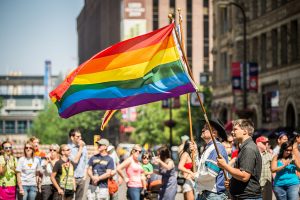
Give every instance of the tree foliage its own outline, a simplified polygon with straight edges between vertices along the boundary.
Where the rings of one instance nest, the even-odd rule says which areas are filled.
[[[68,133],[71,128],[79,127],[83,132],[89,132],[92,130],[96,131],[100,124],[100,120],[103,114],[103,112],[98,111],[94,111],[84,112],[76,115],[67,119],[60,118],[58,114],[57,109],[54,104],[50,103],[52,104],[47,105],[45,110],[40,112],[36,118],[34,119],[32,128],[30,134],[38,137],[44,143],[50,144],[53,143],[57,143],[59,144],[66,143],[68,139]],[[89,135],[83,134],[83,138],[87,137]]]
[[[162,142],[167,140],[166,134],[165,136],[164,131],[164,125],[163,123],[165,119],[165,111],[161,109],[161,104],[160,102],[156,102],[154,103],[148,104],[137,107],[137,116],[138,116],[136,121],[129,124],[135,128],[135,131],[132,133],[131,138],[132,139],[137,143],[142,144],[148,143],[149,144],[158,144]]]
[[[154,145],[155,144],[169,144],[170,131],[168,127],[164,126],[164,121],[169,120],[169,109],[162,109],[161,102],[156,102],[154,103],[148,104],[140,106],[137,109],[138,116],[136,121],[129,123],[131,126],[135,127],[135,131],[132,133],[131,138],[137,143],[142,144],[142,145],[146,143]],[[178,109],[172,109],[172,118],[176,123],[175,127],[173,127],[172,132],[173,144],[180,144],[180,136],[185,135],[190,135],[189,132],[188,108],[187,105],[187,95],[183,95],[180,97],[181,107]],[[195,140],[200,137],[201,128],[203,124],[202,120],[204,119],[203,113],[200,106],[195,107],[191,107],[193,129],[193,133]],[[208,117],[210,117],[210,112],[209,108],[211,103],[211,92],[208,88],[204,88],[203,91],[205,97],[203,102],[207,113]]]

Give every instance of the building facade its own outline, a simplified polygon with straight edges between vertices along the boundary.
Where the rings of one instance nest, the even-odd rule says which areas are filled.
[[[0,75],[0,96],[2,104],[1,108],[0,119],[0,134],[1,140],[10,139],[8,140],[13,141],[16,143],[21,143],[26,140],[27,134],[30,130],[33,120],[37,115],[39,111],[43,110],[45,105],[49,99],[47,95],[45,98],[45,93],[50,89],[54,88],[57,83],[58,76],[50,76],[46,79],[45,76],[33,76],[11,75]]]
[[[247,103],[246,108],[257,128],[274,129],[280,127],[289,127],[294,129],[300,127],[300,93],[297,88],[300,87],[300,59],[299,50],[300,46],[299,42],[300,8],[300,2],[296,0],[257,0],[249,1],[243,0],[233,1],[241,7],[218,0],[213,0],[214,14],[214,24],[218,24],[213,29],[214,35],[213,48],[212,52],[214,57],[213,62],[214,66],[213,75],[213,104],[212,102],[213,116],[221,118],[224,122],[237,118],[239,113],[245,110],[243,106],[243,102],[245,98]],[[258,75],[257,90],[254,91],[246,90],[246,97],[242,90],[232,90],[232,71],[233,67],[232,63],[238,62],[243,63],[245,59],[244,55],[244,48],[246,48],[246,62],[256,63],[258,66]],[[244,38],[243,34],[244,32],[243,28],[246,24],[246,34]],[[244,23],[243,11],[245,12],[246,20]]]
[[[95,0],[86,0],[83,8],[77,20],[79,64],[82,63],[98,52],[106,48],[115,43],[133,36],[143,34],[168,25],[170,21],[167,14],[173,13],[178,23],[178,14],[177,9],[180,8],[183,19],[183,30],[185,37],[185,43],[186,51],[191,68],[192,67],[194,76],[196,83],[200,83],[200,75],[204,83],[209,77],[212,71],[212,58],[209,52],[212,47],[212,25],[209,21],[209,18],[212,17],[212,10],[210,6],[212,0],[103,0],[99,1]]]
[[[77,19],[78,45],[78,50],[79,64],[81,64],[90,58],[101,50],[106,48],[111,45],[120,41],[120,21],[121,17],[120,14],[121,7],[120,0],[102,0],[100,1],[96,0],[85,0],[84,6],[79,15]]]

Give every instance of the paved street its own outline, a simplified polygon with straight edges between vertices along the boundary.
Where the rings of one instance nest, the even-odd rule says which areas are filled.
[[[127,189],[125,183],[124,185],[123,183],[119,189],[119,200],[124,200],[126,196],[126,193]],[[176,198],[175,200],[183,200],[183,193],[177,193]]]

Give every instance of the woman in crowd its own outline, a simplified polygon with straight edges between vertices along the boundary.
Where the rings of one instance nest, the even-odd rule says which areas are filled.
[[[165,146],[164,146],[159,148],[157,154],[159,156],[155,158],[154,162],[159,165],[159,169],[158,173],[162,175],[162,186],[161,190],[159,194],[159,200],[168,200],[175,199],[175,198],[177,191],[177,180],[175,168],[175,164],[171,158],[171,153],[167,147]]]
[[[26,200],[35,200],[37,193],[38,189],[37,187],[38,177],[40,169],[40,164],[39,160],[35,157],[34,156],[34,148],[33,144],[29,141],[25,143],[24,150],[24,156],[20,158],[17,164],[16,170],[17,174],[17,179],[19,190],[19,199]]]
[[[282,144],[278,155],[275,155],[272,161],[271,165],[271,169],[272,173],[276,173],[276,175],[274,181],[274,190],[277,200],[298,200],[299,198],[298,194],[299,188],[299,179],[296,174],[296,167],[300,168],[300,166],[299,159],[294,155],[293,151],[293,143],[289,141]],[[296,149],[294,149],[295,151],[299,151]]]
[[[57,160],[58,162],[59,158],[59,146],[56,144],[51,144],[49,150],[49,154],[45,156],[47,157],[42,158],[41,168],[42,178],[41,187],[42,195],[42,199],[44,200],[53,199],[54,189],[50,178],[51,176],[52,170]]]
[[[180,170],[182,174],[185,179],[185,184],[184,182],[183,189],[184,199],[187,200],[194,200],[194,183],[195,185],[193,178],[194,180],[194,172],[192,171],[193,167],[192,158],[192,153],[189,147],[191,142],[190,140],[187,140],[184,145],[182,153],[178,156],[180,156],[180,160],[178,165],[178,169]]]
[[[12,145],[10,142],[6,141],[4,142],[3,142],[1,146],[4,152],[2,153],[4,154],[0,156],[0,200],[15,200],[16,198],[16,182],[17,184],[16,177],[16,171],[15,171],[17,163],[17,158],[13,156],[12,149]]]
[[[128,189],[127,190],[127,197],[131,200],[140,200],[141,198],[141,192],[143,187],[142,180],[142,175],[144,171],[138,159],[142,151],[141,145],[135,144],[131,152],[131,156],[129,157],[118,166],[117,169],[118,174],[120,175],[127,184]],[[125,177],[123,173],[123,169],[127,170],[126,171],[127,177]]]
[[[54,200],[69,200],[73,199],[74,194],[76,187],[75,179],[74,174],[74,170],[76,166],[69,158],[71,152],[69,146],[66,144],[62,144],[60,147],[60,151],[59,151],[61,156],[59,160],[54,164],[50,178],[56,190],[55,191],[53,197]]]

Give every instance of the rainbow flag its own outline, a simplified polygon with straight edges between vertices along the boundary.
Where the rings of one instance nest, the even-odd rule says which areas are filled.
[[[165,99],[196,91],[196,86],[187,72],[187,68],[182,59],[182,53],[178,44],[174,30],[174,23],[167,26],[144,35],[138,36],[118,43],[100,52],[71,72],[61,84],[49,94],[52,101],[56,104],[59,114],[62,118],[67,118],[82,112],[92,110],[115,110],[135,106]]]

